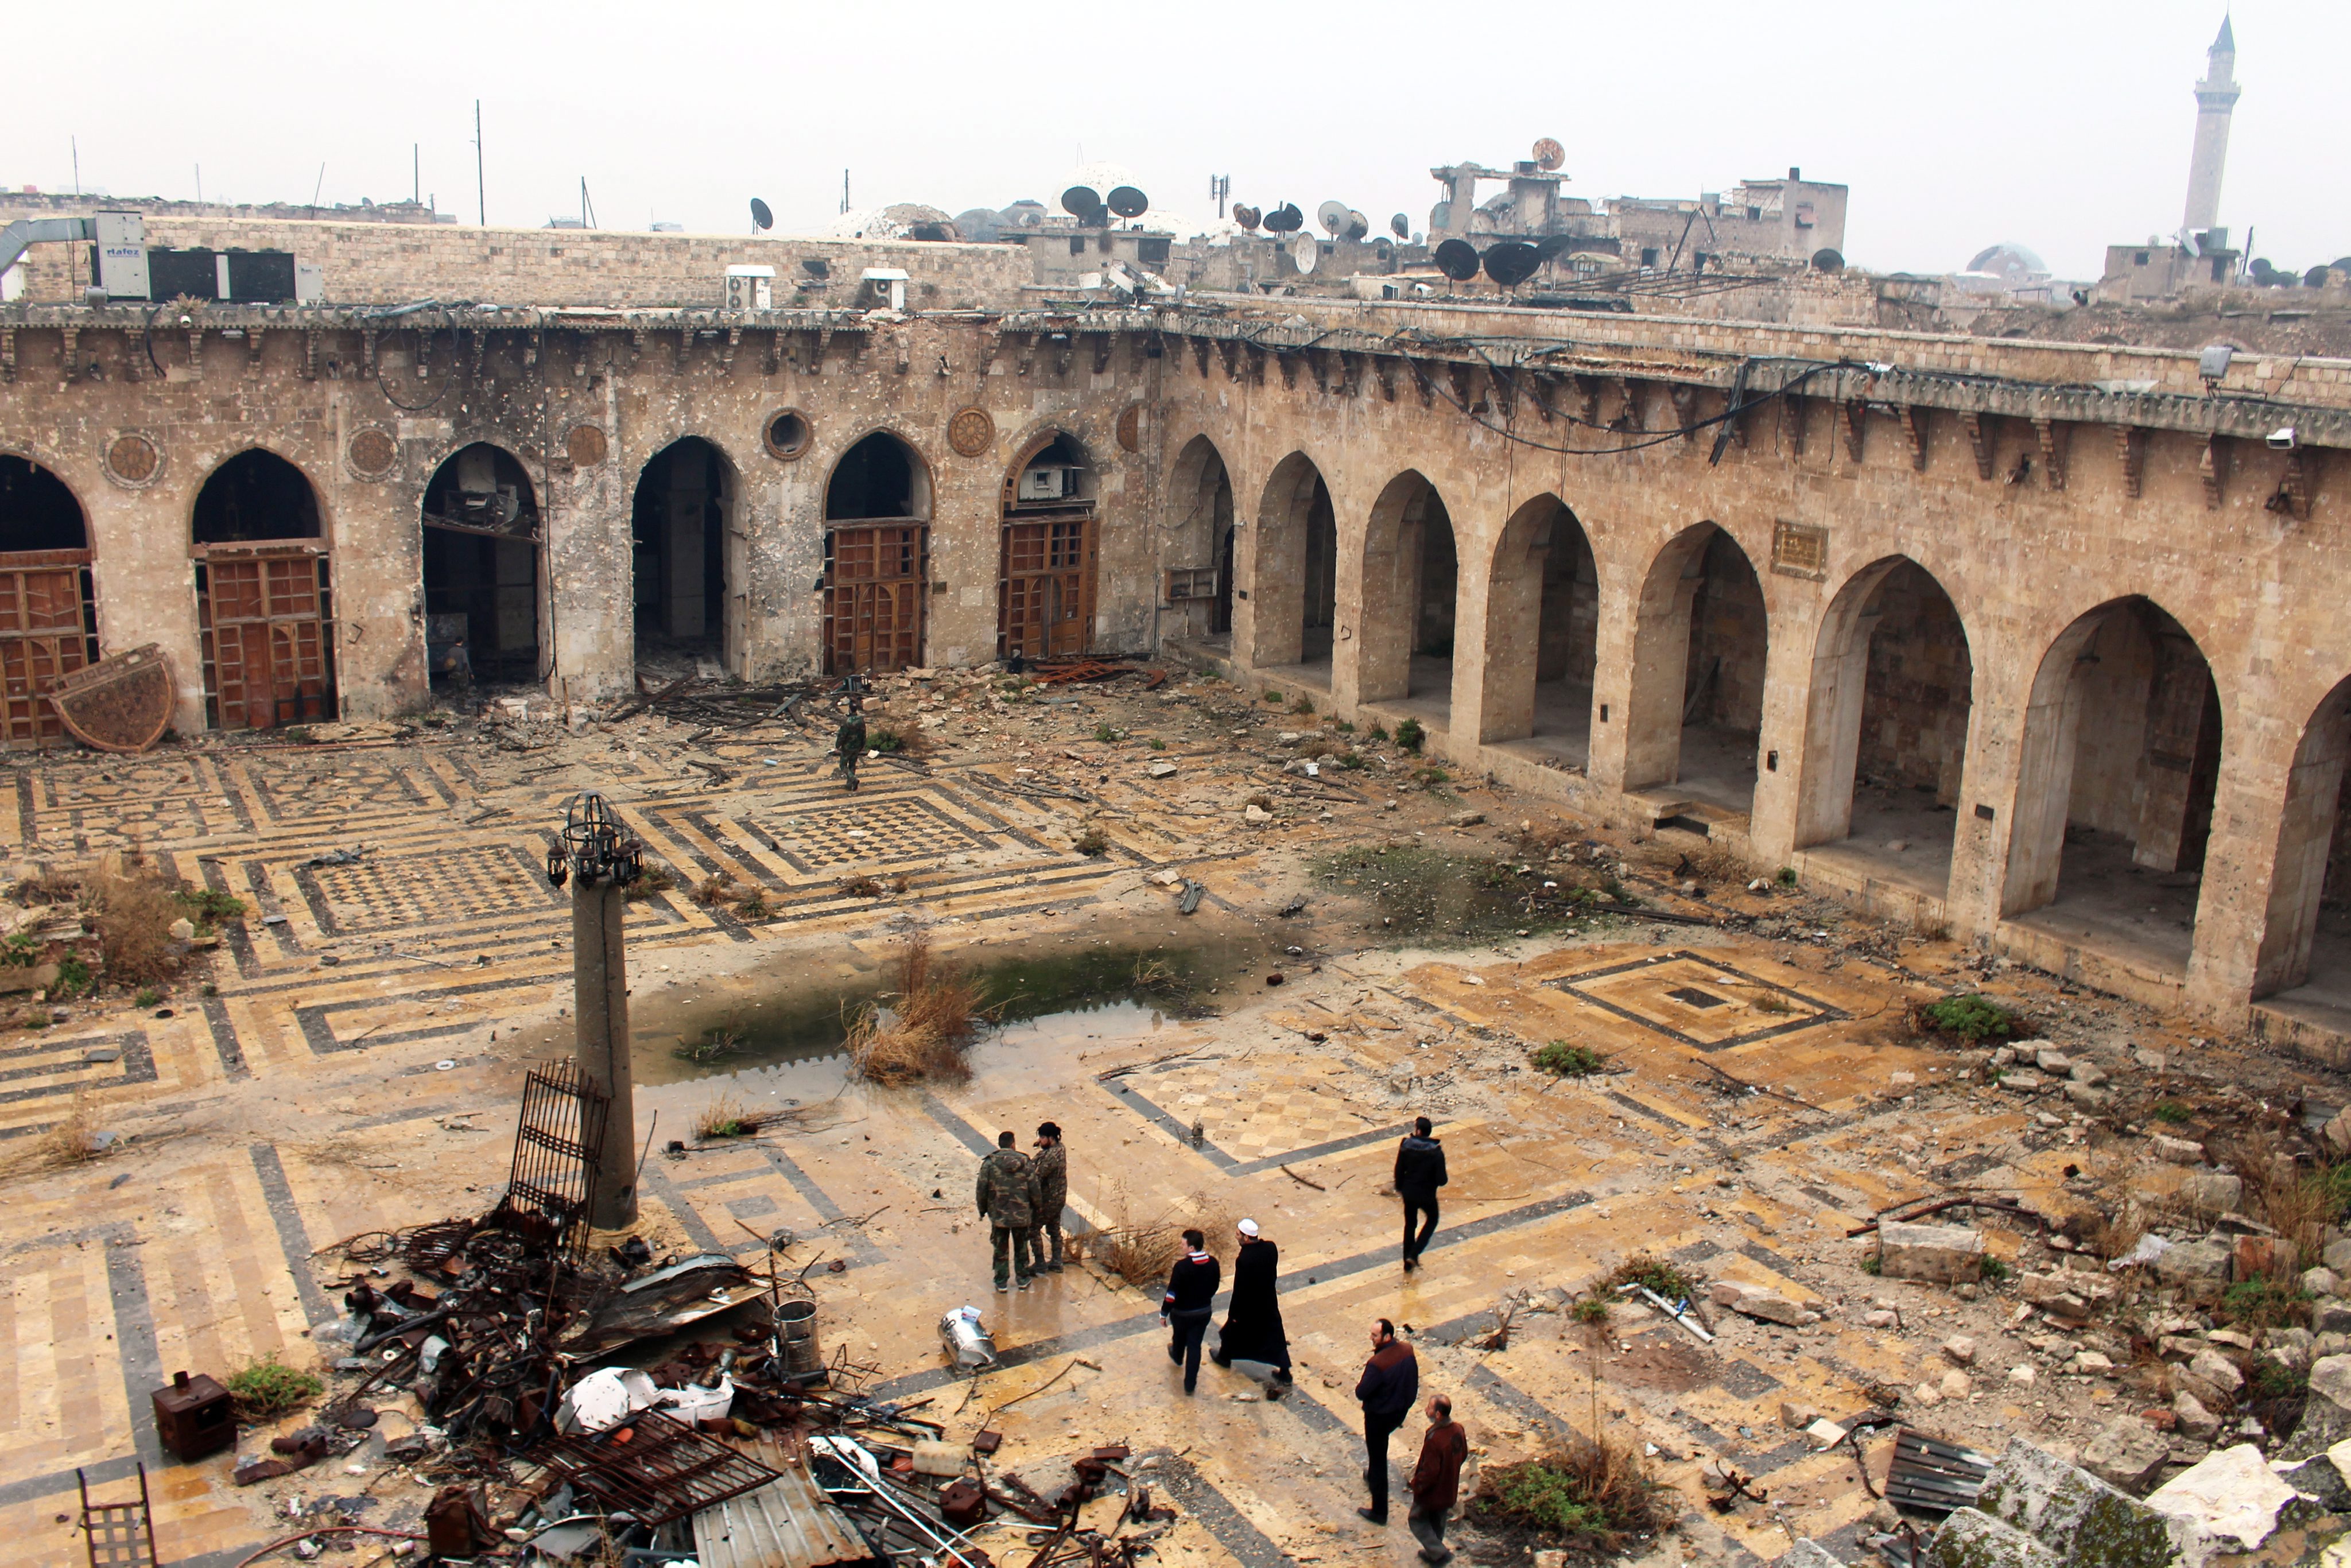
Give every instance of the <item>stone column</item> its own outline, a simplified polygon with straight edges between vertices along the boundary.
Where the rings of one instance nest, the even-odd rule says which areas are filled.
[[[610,1230],[633,1225],[637,1217],[637,1145],[634,1134],[633,1089],[623,935],[624,903],[621,885],[580,874],[574,881],[573,909],[575,1054],[589,1077],[610,1097],[610,1107],[591,1199],[591,1224]]]

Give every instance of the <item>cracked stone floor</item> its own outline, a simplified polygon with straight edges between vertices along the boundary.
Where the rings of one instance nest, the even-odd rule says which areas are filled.
[[[575,789],[603,789],[654,852],[689,879],[726,870],[765,889],[778,917],[752,924],[675,890],[630,906],[642,1137],[667,1143],[716,1092],[818,1107],[786,1132],[647,1164],[645,1223],[664,1239],[755,1257],[778,1225],[848,1265],[818,1281],[823,1340],[876,1365],[888,1392],[934,1395],[958,1437],[1010,1398],[1060,1379],[999,1416],[1008,1464],[1059,1484],[1054,1458],[1102,1441],[1179,1451],[1197,1471],[1170,1563],[1410,1562],[1409,1536],[1359,1526],[1353,1380],[1372,1317],[1410,1324],[1426,1391],[1448,1391],[1489,1467],[1594,1423],[1643,1439],[1687,1506],[1660,1560],[1769,1561],[1801,1535],[1853,1537],[1871,1506],[1849,1449],[1817,1454],[1778,1419],[1782,1400],[1855,1414],[1870,1382],[1908,1385],[1921,1369],[1859,1317],[1873,1294],[1957,1322],[1970,1310],[1942,1292],[1860,1276],[1847,1228],[1934,1185],[1889,1140],[1928,1131],[1976,1183],[2030,1196],[2060,1184],[2070,1144],[1998,1095],[1914,1104],[1951,1066],[1898,1026],[1924,973],[1956,961],[1949,945],[1880,939],[1873,950],[1648,923],[1455,952],[1370,946],[1360,910],[1324,898],[1282,921],[1311,850],[1389,833],[1492,850],[1494,830],[1443,827],[1459,807],[1601,830],[1479,789],[1453,797],[1343,781],[1244,831],[1241,796],[1280,780],[1260,742],[1194,733],[1158,751],[1083,738],[1103,714],[1144,727],[1165,707],[1096,692],[1038,721],[950,720],[926,762],[874,769],[855,799],[838,792],[808,737],[785,729],[697,748],[731,777],[687,767],[679,727],[649,716],[516,755],[453,732],[340,745],[185,747],[141,757],[19,759],[0,830],[20,867],[135,848],[255,906],[216,957],[214,996],[188,984],[151,1011],[85,1008],[54,1029],[1,1034],[0,1148],[24,1147],[80,1096],[125,1140],[92,1164],[16,1176],[1,1187],[0,1532],[68,1561],[77,1466],[112,1496],[147,1462],[163,1562],[227,1565],[278,1532],[264,1511],[283,1495],[374,1490],[402,1518],[427,1495],[362,1448],[363,1479],[335,1466],[240,1491],[225,1455],[178,1465],[157,1448],[146,1396],[180,1368],[221,1374],[263,1353],[314,1363],[335,1239],[486,1207],[503,1180],[521,1068],[560,1049],[569,986],[569,912],[539,874],[547,831]],[[687,1077],[664,1046],[786,979],[869,988],[906,927],[919,922],[950,952],[977,956],[1223,941],[1236,956],[1202,1019],[1115,1009],[1009,1028],[976,1051],[970,1082],[917,1092],[845,1087],[838,1057]],[[1088,1226],[1171,1207],[1258,1219],[1280,1246],[1298,1391],[1279,1404],[1230,1399],[1255,1385],[1210,1366],[1188,1402],[1159,1346],[1155,1296],[1075,1269],[1023,1295],[994,1296],[967,1199],[976,1155],[1050,1115],[1069,1132],[1072,1208]],[[1641,1309],[1620,1310],[1604,1343],[1557,1312],[1522,1316],[1507,1351],[1475,1350],[1506,1291],[1580,1287],[1636,1250],[1776,1289],[1824,1314],[1799,1330],[1716,1313],[1717,1343]],[[1454,1174],[1425,1272],[1401,1273],[1386,1176],[1395,1138],[1416,1113],[1437,1119]],[[2108,1389],[2015,1391],[1992,1374],[1939,1429],[1982,1442],[2112,1400]],[[941,1364],[935,1319],[966,1300],[986,1310],[1007,1364],[967,1391]],[[1760,1479],[1772,1502],[1725,1520],[1695,1506],[1701,1464],[1720,1457]],[[1525,1045],[1557,1038],[1606,1051],[1606,1074],[1562,1082],[1525,1069]],[[1207,884],[1209,903],[1188,922],[1150,875],[1174,866]],[[1659,876],[1635,880],[1660,906],[1721,911]],[[908,881],[879,902],[841,890],[859,873]],[[1068,847],[1085,820],[1110,831],[1099,859]],[[363,843],[357,865],[308,862]]]

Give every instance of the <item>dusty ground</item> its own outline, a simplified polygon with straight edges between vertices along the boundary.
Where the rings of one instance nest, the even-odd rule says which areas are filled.
[[[569,915],[539,873],[547,832],[574,789],[606,791],[680,884],[630,907],[648,1230],[660,1241],[755,1255],[779,1225],[846,1270],[817,1272],[824,1340],[876,1367],[877,1387],[935,1397],[958,1438],[989,1420],[1040,1487],[1077,1448],[1123,1439],[1192,1467],[1166,1562],[1411,1561],[1409,1537],[1360,1526],[1353,1385],[1372,1317],[1409,1324],[1427,1392],[1448,1391],[1486,1468],[1593,1427],[1642,1444],[1682,1523],[1622,1555],[1705,1562],[1775,1558],[1807,1534],[1853,1546],[1876,1509],[1850,1448],[1815,1453],[1782,1405],[1843,1419],[1898,1392],[1902,1417],[1952,1441],[2079,1446],[2118,1411],[2168,1407],[2171,1375],[2144,1331],[2174,1308],[2131,1283],[2083,1325],[2033,1311],[2018,1280],[2067,1264],[2032,1216],[1975,1215],[2010,1280],[1957,1290],[1870,1276],[1851,1229],[1898,1202],[1962,1190],[2008,1198],[2081,1231],[2156,1217],[2185,1168],[2147,1160],[2149,1132],[2242,1134],[2272,1105],[2289,1134],[2346,1098],[2331,1081],[1946,944],[1869,924],[1777,883],[1753,891],[1688,835],[1636,845],[1203,677],[1007,701],[982,677],[893,681],[872,723],[912,742],[848,798],[821,758],[831,722],[714,735],[646,713],[575,732],[534,710],[290,746],[199,744],[134,758],[26,759],[0,815],[24,873],[132,848],[255,905],[218,955],[147,1009],[113,996],[6,1036],[0,1336],[15,1358],[0,1386],[0,1529],[68,1560],[76,1466],[120,1496],[138,1458],[150,1466],[163,1562],[228,1564],[282,1532],[287,1499],[371,1492],[371,1521],[413,1519],[427,1493],[370,1447],[289,1480],[235,1490],[227,1456],[178,1466],[156,1448],[145,1396],[180,1367],[220,1374],[265,1354],[316,1364],[308,1333],[334,1317],[335,1239],[486,1207],[504,1181],[519,1072],[564,1046]],[[998,1297],[967,1204],[975,1153],[1049,1116],[1069,1130],[1074,1210],[1090,1228],[1161,1213],[1255,1217],[1280,1245],[1299,1389],[1276,1405],[1213,1366],[1187,1402],[1160,1350],[1155,1298],[1088,1268]],[[774,1050],[696,1066],[676,1050],[777,1013],[870,997],[910,927],[1020,992],[1027,976],[1164,955],[1194,973],[1187,993],[1008,1026],[977,1050],[968,1084],[898,1092],[844,1085],[841,1059]],[[1492,858],[1514,889],[1606,881],[1647,909],[1715,923],[1483,913],[1401,939],[1374,877],[1318,879],[1317,858],[1351,848]],[[1959,988],[2007,998],[2051,1045],[2112,1077],[2088,1097],[1993,1087],[1984,1054],[1915,1033],[1910,1006]],[[1775,1291],[1818,1318],[1784,1327],[1706,1306],[1713,1343],[1643,1306],[1618,1304],[1604,1334],[1557,1309],[1634,1253]],[[1454,1175],[1426,1271],[1401,1273],[1386,1176],[1395,1138],[1414,1113],[1437,1118]],[[969,1391],[944,1370],[934,1324],[966,1300],[985,1309],[1008,1364]],[[718,1094],[801,1112],[786,1131],[663,1155]],[[76,1107],[116,1139],[90,1162],[58,1168],[42,1152]],[[1595,1047],[1605,1071],[1563,1081],[1531,1069],[1529,1047],[1558,1039]],[[1719,1460],[1753,1478],[1770,1501],[1710,1511],[1702,1481]],[[698,903],[689,889],[723,870],[761,902]],[[1319,779],[1280,770],[1319,737]],[[1197,915],[1177,913],[1178,877],[1206,885]],[[1501,1310],[1515,1314],[1507,1349],[1482,1349]],[[2148,1122],[2163,1099],[2194,1120]]]

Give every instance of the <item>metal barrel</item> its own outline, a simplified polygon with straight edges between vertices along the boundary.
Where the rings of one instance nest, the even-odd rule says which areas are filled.
[[[985,1329],[976,1313],[967,1308],[961,1311],[951,1311],[943,1316],[938,1326],[943,1348],[958,1368],[974,1368],[996,1364],[998,1354],[992,1337]]]
[[[826,1369],[816,1329],[816,1302],[803,1300],[787,1300],[777,1309],[775,1316],[781,1357],[787,1376],[801,1383],[822,1383]]]

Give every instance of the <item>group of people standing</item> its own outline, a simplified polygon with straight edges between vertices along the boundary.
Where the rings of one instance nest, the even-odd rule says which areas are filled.
[[[1067,1197],[1067,1155],[1059,1124],[1049,1121],[1039,1124],[1033,1145],[1035,1155],[1023,1155],[1016,1146],[1016,1134],[1008,1130],[999,1133],[997,1148],[983,1158],[978,1171],[977,1198],[979,1216],[990,1224],[995,1288],[999,1291],[1029,1290],[1034,1274],[1061,1272],[1065,1264],[1061,1218]]]
[[[979,1167],[977,1206],[990,1225],[996,1289],[1026,1291],[1035,1272],[1059,1272],[1064,1265],[1061,1218],[1067,1196],[1067,1153],[1057,1124],[1039,1124],[1033,1157],[1018,1151],[1014,1133],[1004,1131]],[[1269,1399],[1277,1399],[1292,1385],[1291,1365],[1279,1300],[1279,1249],[1255,1219],[1243,1218],[1237,1226],[1231,1298],[1217,1349],[1207,1354],[1219,1366],[1236,1367],[1264,1384]],[[1360,1517],[1383,1527],[1389,1519],[1388,1448],[1393,1437],[1409,1416],[1420,1395],[1416,1356],[1388,1318],[1379,1318],[1371,1330],[1372,1353],[1353,1393],[1363,1411],[1369,1506],[1357,1510]],[[1406,1521],[1426,1564],[1442,1564],[1453,1555],[1442,1539],[1468,1453],[1467,1429],[1452,1418],[1450,1398],[1436,1394],[1423,1406],[1428,1424],[1417,1463],[1406,1485],[1412,1500]],[[1223,1271],[1202,1230],[1183,1231],[1183,1251],[1171,1269],[1159,1315],[1170,1333],[1168,1359],[1182,1369],[1184,1393],[1193,1396]],[[1449,1183],[1443,1146],[1425,1115],[1398,1145],[1392,1183],[1404,1209],[1403,1263],[1406,1274],[1419,1269],[1438,1221],[1438,1190]]]

